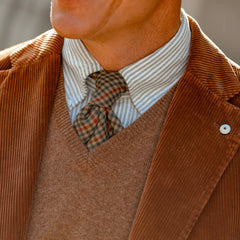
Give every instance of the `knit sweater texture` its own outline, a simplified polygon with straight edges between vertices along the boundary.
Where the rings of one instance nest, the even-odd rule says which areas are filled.
[[[89,153],[86,148],[79,140],[71,124],[64,94],[63,77],[61,73],[50,121],[43,156],[39,173],[27,238],[31,240],[41,239],[88,240],[110,239],[119,240],[128,239],[133,222],[145,183],[166,114],[175,90],[176,85],[159,101],[131,125]]]

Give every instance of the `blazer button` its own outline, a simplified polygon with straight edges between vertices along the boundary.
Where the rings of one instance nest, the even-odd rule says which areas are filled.
[[[231,131],[231,127],[227,124],[223,124],[222,126],[221,124],[220,130],[221,134],[226,135],[230,133]]]

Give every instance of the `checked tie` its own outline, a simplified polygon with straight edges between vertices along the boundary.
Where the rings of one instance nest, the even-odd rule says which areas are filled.
[[[123,127],[120,121],[111,108],[118,98],[120,98],[122,93],[128,91],[127,85],[124,79],[120,73],[116,72],[99,71],[88,76],[96,80],[96,90],[93,97],[92,101],[88,103],[85,107],[80,110],[73,124],[75,130],[83,143],[85,144],[89,151],[90,151],[116,134],[123,129]]]

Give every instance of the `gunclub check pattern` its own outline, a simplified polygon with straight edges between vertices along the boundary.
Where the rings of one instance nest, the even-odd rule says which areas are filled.
[[[84,143],[90,152],[93,149],[97,146],[101,144],[123,129],[121,122],[111,108],[118,98],[120,98],[122,93],[128,91],[128,87],[122,75],[118,72],[108,72],[103,70],[91,74],[90,77],[96,80],[96,90],[93,96],[92,101],[88,103],[85,107],[80,110],[73,124],[75,130],[83,143]]]

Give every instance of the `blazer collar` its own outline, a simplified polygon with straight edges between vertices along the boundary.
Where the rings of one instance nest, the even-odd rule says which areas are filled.
[[[227,101],[240,93],[239,74],[237,66],[229,62],[219,49],[214,46],[200,30],[197,24],[190,18],[192,37],[191,51],[187,70],[180,81],[167,115],[149,173],[132,228],[129,239],[157,239],[187,239],[189,235],[225,170],[239,147],[240,139],[240,112],[238,107],[232,105]],[[227,135],[221,134],[220,127],[224,124],[231,125],[231,132]]]
[[[189,20],[190,26],[192,33],[192,38],[190,50],[190,54],[186,72],[189,72],[197,78],[204,84],[207,89],[225,100],[228,100],[233,97],[240,92],[240,75],[239,66],[226,57],[222,51],[202,32],[199,26],[195,20],[189,16]]]
[[[18,67],[27,66],[25,67],[30,67],[34,64],[41,64],[42,60],[47,58],[51,58],[54,56],[61,56],[64,39],[59,35],[58,35],[54,29],[52,29],[42,34],[36,38],[30,41],[25,42],[8,49],[7,49],[0,54],[0,58],[4,58],[5,57],[10,59],[11,63],[11,67],[17,68]]]

